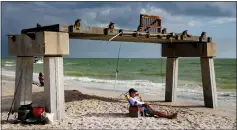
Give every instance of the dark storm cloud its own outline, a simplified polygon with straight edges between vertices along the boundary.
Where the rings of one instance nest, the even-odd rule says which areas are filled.
[[[110,21],[116,22],[118,26],[126,28],[133,28],[137,26],[139,16],[141,8],[148,9],[151,7],[158,8],[163,10],[169,13],[173,16],[193,16],[197,17],[201,16],[206,17],[235,17],[236,13],[236,4],[231,3],[203,2],[3,2],[2,7],[2,13],[3,23],[14,27],[6,27],[11,31],[16,31],[14,25],[26,27],[26,24],[31,25],[35,24],[37,21],[43,24],[52,24],[49,22],[54,22],[59,23],[66,22],[67,24],[72,23],[75,19],[79,17],[86,20],[88,24],[95,24],[93,23],[104,24]],[[161,13],[156,15],[162,15]],[[59,19],[54,19],[57,17]],[[52,20],[49,18],[52,17]],[[108,10],[108,12],[104,11]]]
[[[132,8],[140,8],[145,7],[148,5],[152,5],[158,8],[161,8],[172,14],[177,15],[188,15],[193,16],[191,15],[200,16],[207,16],[211,17],[224,16],[233,16],[237,15],[235,10],[236,6],[237,5],[232,2],[225,2],[227,3],[219,2],[192,2],[60,2],[56,3],[52,2],[48,2],[49,5],[52,6],[59,8],[73,8],[71,9],[80,8],[87,8],[106,7],[115,7],[115,8],[124,6],[128,6]]]
[[[139,15],[142,9],[153,15],[158,15],[162,16],[163,23],[166,23],[169,28],[175,28],[178,24],[182,24],[188,26],[188,21],[191,21],[187,17],[192,17],[201,21],[189,22],[189,24],[193,26],[197,23],[204,22],[200,19],[210,18],[214,18],[213,19],[221,17],[226,18],[231,18],[235,17],[236,13],[236,4],[228,2],[162,2],[2,2],[2,41],[8,41],[7,40],[6,34],[13,33],[20,33],[21,29],[35,27],[37,22],[43,25],[58,24],[73,24],[75,20],[79,18],[82,19],[86,26],[106,26],[111,21],[115,22],[117,27],[126,28],[131,28],[135,29],[137,27],[139,20]],[[229,21],[224,19],[225,21]],[[2,44],[6,44],[5,42]]]
[[[216,17],[222,17],[220,16],[229,17],[235,17],[236,4],[231,3],[197,2],[3,2],[2,6],[3,23],[9,23],[10,20],[13,20],[10,26],[17,21],[22,24],[30,23],[37,20],[40,22],[44,23],[48,22],[50,15],[52,18],[57,17],[63,20],[64,17],[64,22],[71,23],[78,17],[80,17],[88,20],[93,20],[98,23],[104,24],[110,21],[117,22],[118,26],[122,26],[126,28],[131,26],[135,27],[138,22],[138,20],[141,8],[145,9],[151,7],[159,8],[175,16],[191,16]],[[19,9],[14,12],[14,8],[18,8]],[[104,13],[105,10],[110,10],[106,13]],[[93,24],[92,21],[87,23]],[[156,15],[162,15],[161,13]],[[55,20],[49,20],[52,21],[57,21]],[[24,23],[21,22],[24,20]]]
[[[236,10],[236,5],[231,2],[222,3],[212,2],[166,2],[160,3],[156,2],[152,2],[151,4],[156,7],[161,8],[169,12],[173,15],[178,15],[195,16],[214,17],[218,17],[223,16],[227,17],[228,16],[235,17],[236,13],[235,8]]]

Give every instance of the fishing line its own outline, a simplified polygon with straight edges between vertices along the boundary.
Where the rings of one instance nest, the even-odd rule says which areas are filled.
[[[116,76],[115,77],[114,90],[115,91],[116,84],[118,72],[119,72],[118,69],[120,57],[121,43],[120,44],[118,55],[116,69],[116,75],[115,73]]]
[[[118,74],[118,69],[120,56],[121,44],[120,42],[120,44],[118,54],[116,68],[115,77],[114,88],[114,92],[115,90],[116,85]],[[108,40],[110,42],[115,38],[124,32],[120,32]],[[80,22],[84,24],[81,24],[83,26],[84,25],[84,27],[89,27],[89,25],[85,22],[82,21]],[[102,40],[101,43],[103,42]]]
[[[118,54],[116,68],[115,77],[114,88],[114,92],[115,90],[116,84],[118,72],[120,72],[118,70],[120,57],[121,47],[122,43],[120,43]],[[120,33],[116,34],[116,35],[109,39],[109,43],[111,41],[122,33],[121,31]]]

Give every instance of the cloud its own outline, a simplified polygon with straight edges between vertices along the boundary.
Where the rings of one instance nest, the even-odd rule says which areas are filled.
[[[203,27],[212,25],[213,26],[218,24],[222,24],[232,22],[236,22],[236,18],[234,17],[220,17],[222,16],[214,17],[202,17],[186,15],[179,14],[181,15],[175,15],[170,12],[167,12],[166,10],[159,8],[157,8],[153,5],[149,5],[145,8],[142,8],[141,12],[142,12],[154,15],[159,14],[160,14],[161,18],[162,18],[163,22],[166,25],[170,27],[171,26],[178,26],[182,27],[186,26],[193,27]],[[196,10],[197,7],[195,7],[194,10]]]
[[[218,26],[214,26],[212,25],[208,27],[213,28],[214,28]]]
[[[12,34],[20,33],[21,29],[35,27],[37,22],[42,25],[61,24],[74,24],[74,21],[79,18],[82,19],[82,26],[93,26],[106,27],[110,21],[115,22],[117,28],[132,29],[136,29],[139,23],[139,13],[145,13],[153,15],[158,15],[162,17],[162,26],[167,28],[168,32],[181,32],[186,29],[206,30],[206,27],[213,27],[217,28],[223,24],[236,22],[236,4],[233,2],[2,2],[2,34],[4,41],[7,41],[5,35],[7,34],[14,33]],[[201,33],[196,31],[198,35]]]
[[[235,4],[228,3],[224,2],[219,3],[217,2],[145,2],[147,3],[141,2],[3,2],[3,22],[8,30],[9,26],[15,26],[15,28],[26,28],[34,26],[38,22],[45,24],[63,23],[68,24],[73,24],[76,18],[81,18],[85,24],[85,26],[105,26],[111,21],[115,22],[117,27],[127,28],[134,29],[138,26],[139,18],[139,13],[142,12],[149,14],[162,16],[163,24],[169,26],[179,26],[179,28],[186,26],[194,27],[197,26],[205,26],[201,23],[219,24],[227,22],[232,22],[235,17]],[[218,21],[220,22],[208,22],[211,21]],[[200,22],[202,21],[208,21],[206,22]],[[10,19],[12,21],[9,23]]]
[[[221,24],[231,22],[236,22],[236,18],[217,18],[217,19],[209,21],[209,24]]]
[[[201,24],[200,23],[199,21],[190,20],[188,23],[189,28],[190,27],[193,27]]]

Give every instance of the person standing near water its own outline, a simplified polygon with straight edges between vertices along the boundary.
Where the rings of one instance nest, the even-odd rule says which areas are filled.
[[[42,74],[40,71],[39,75],[38,79],[39,77],[40,86],[43,87],[44,87],[44,77],[43,72]]]

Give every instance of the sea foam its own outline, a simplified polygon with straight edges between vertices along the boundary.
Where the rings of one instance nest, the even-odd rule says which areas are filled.
[[[109,91],[115,91],[123,93],[128,91],[129,88],[134,88],[138,90],[140,94],[151,95],[156,95],[165,96],[165,84],[159,83],[154,83],[148,80],[117,80],[115,83],[115,80],[95,79],[96,78],[82,77],[74,77],[66,76],[64,77],[64,81],[65,85],[74,86],[78,86],[90,89]],[[179,85],[177,89],[177,94],[176,94],[178,98],[182,98],[194,100],[199,101],[203,101],[203,91],[201,87],[189,87],[189,85]],[[218,96],[218,102],[219,106],[227,107],[236,110],[236,92],[230,91],[227,92],[218,90],[217,94]],[[2,75],[14,78],[15,76],[15,72],[2,69]],[[33,77],[33,81],[38,82],[38,74],[34,72]]]

